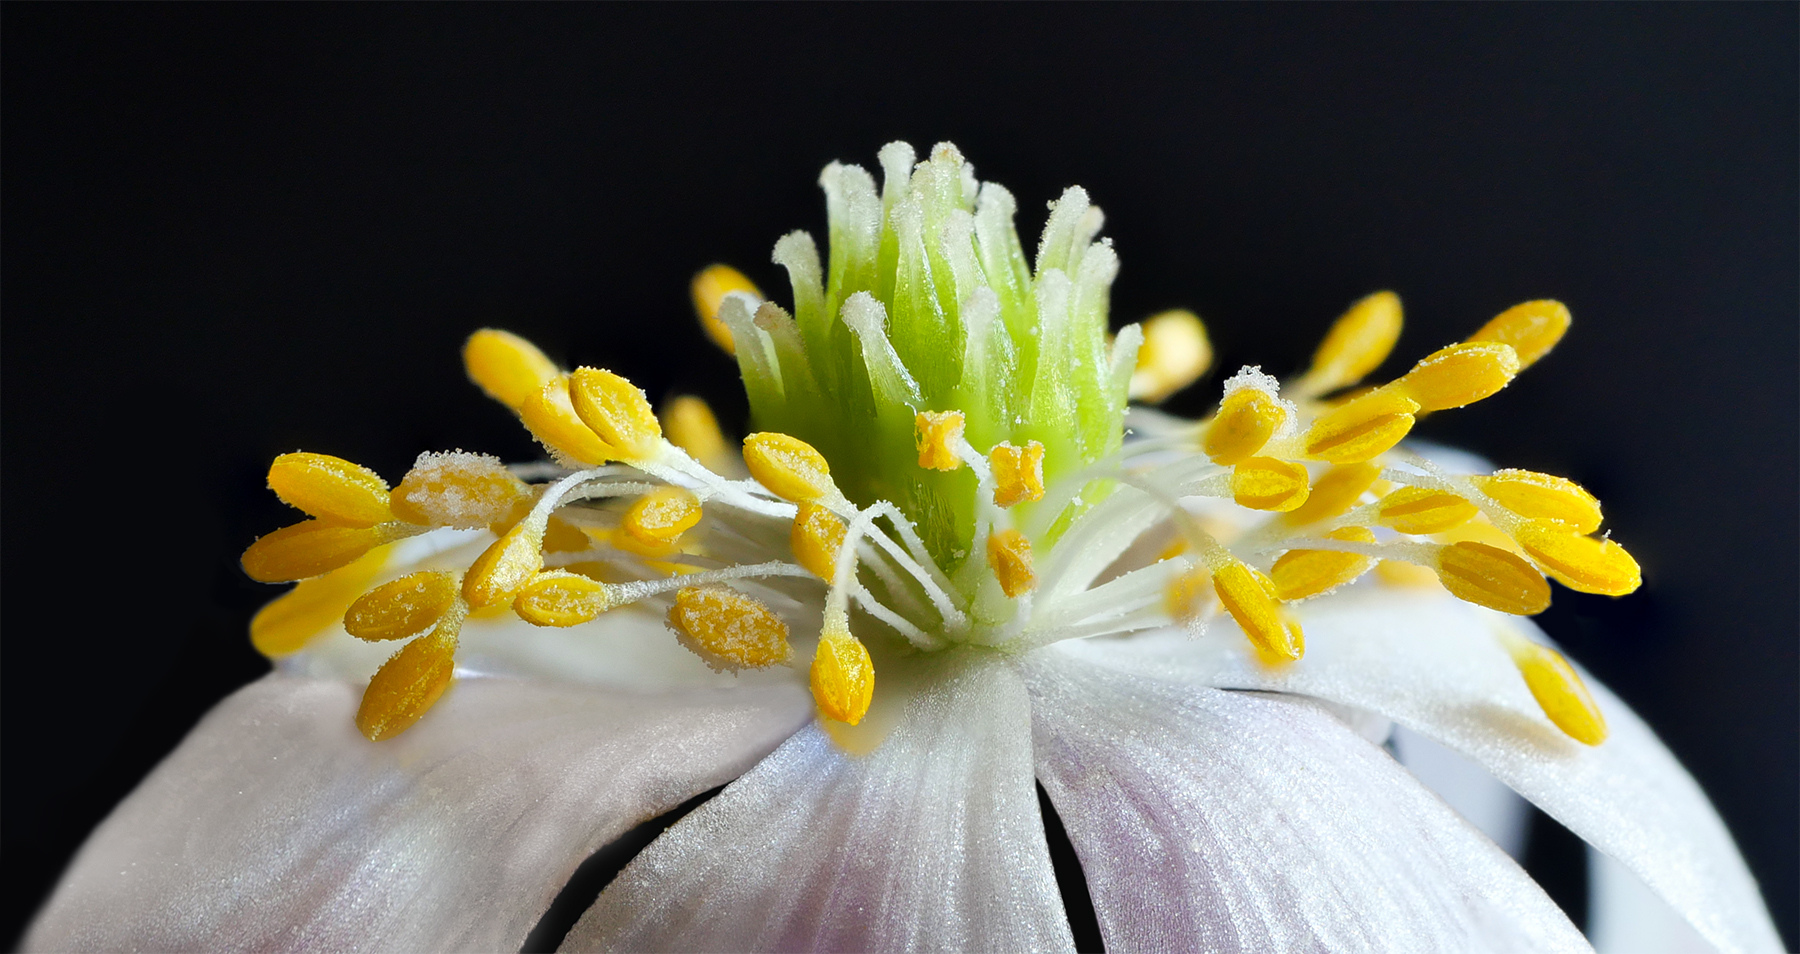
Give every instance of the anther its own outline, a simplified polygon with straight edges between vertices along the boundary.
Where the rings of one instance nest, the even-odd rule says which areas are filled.
[[[1494,342],[1464,342],[1446,347],[1424,358],[1391,386],[1402,391],[1418,403],[1423,410],[1432,411],[1461,407],[1489,397],[1505,387],[1519,372],[1522,363],[1510,345]]]
[[[1477,542],[1465,541],[1447,545],[1437,551],[1436,566],[1438,579],[1451,594],[1465,601],[1513,615],[1531,615],[1541,612],[1549,606],[1551,597],[1549,585],[1541,573],[1522,558],[1506,550]]]
[[[573,406],[579,418],[608,444],[633,460],[653,457],[662,437],[661,426],[643,392],[623,377],[606,370],[582,367],[571,375],[569,391]]]
[[[1291,511],[1303,505],[1309,496],[1309,475],[1304,467],[1291,462],[1270,457],[1252,457],[1239,463],[1232,469],[1231,486],[1234,500],[1241,506],[1259,511],[1282,512]]]
[[[1380,476],[1381,466],[1371,461],[1332,466],[1313,484],[1305,502],[1300,507],[1284,514],[1283,522],[1291,526],[1301,526],[1337,516],[1349,510]]]
[[[1521,369],[1529,367],[1550,351],[1560,340],[1571,324],[1570,311],[1559,301],[1538,299],[1513,306],[1491,320],[1467,340],[1474,342],[1496,342],[1514,347]]]
[[[1568,736],[1585,745],[1594,746],[1601,744],[1608,736],[1607,726],[1597,703],[1580,676],[1561,654],[1550,648],[1510,633],[1505,642],[1508,651],[1545,716]]]
[[[416,524],[465,528],[485,527],[510,518],[531,500],[531,487],[509,472],[496,457],[457,451],[421,454],[392,495],[391,506],[395,517]]]
[[[383,524],[370,527],[348,527],[316,520],[309,520],[274,531],[257,539],[241,556],[241,566],[249,577],[260,582],[285,582],[318,576],[353,562],[377,546],[393,541],[403,535],[394,524]]]
[[[830,582],[833,578],[838,553],[845,540],[846,528],[842,521],[825,507],[812,503],[800,503],[790,534],[790,543],[797,562],[820,579]]]
[[[1377,563],[1376,558],[1348,552],[1324,550],[1291,550],[1281,556],[1272,567],[1270,575],[1275,587],[1277,598],[1283,601],[1294,601],[1322,594],[1354,581]],[[1324,535],[1329,539],[1370,544],[1375,542],[1374,534],[1368,528],[1351,526],[1339,528]]]
[[[518,409],[521,419],[536,439],[560,459],[594,467],[619,457],[619,451],[602,440],[578,415],[571,400],[567,378],[559,377],[546,384],[535,394],[526,399]]]
[[[667,618],[679,641],[716,669],[762,668],[784,662],[791,654],[786,623],[757,600],[725,586],[682,587],[677,593]]]
[[[1174,621],[1191,629],[1197,628],[1206,609],[1212,604],[1214,597],[1211,575],[1204,567],[1197,565],[1183,572],[1172,581],[1164,595],[1165,609]]]
[[[614,602],[607,585],[578,574],[562,570],[539,572],[521,589],[513,604],[515,612],[529,624],[547,627],[569,627],[590,621],[614,606]]]
[[[704,466],[716,473],[730,471],[734,464],[732,450],[726,442],[716,417],[709,406],[703,399],[694,396],[684,395],[673,398],[665,405],[661,416],[665,432],[670,442],[696,459]]]
[[[1334,463],[1354,463],[1366,461],[1393,447],[1411,430],[1421,405],[1400,391],[1389,388],[1380,388],[1349,401],[1320,417],[1307,431],[1304,440],[1306,452],[1312,457]]]
[[[1257,387],[1241,387],[1226,396],[1206,433],[1202,450],[1216,463],[1229,467],[1257,454],[1286,419],[1286,411],[1273,396]]]
[[[1322,394],[1357,383],[1385,360],[1398,338],[1402,325],[1401,299],[1389,290],[1366,296],[1354,304],[1333,324],[1314,356],[1310,369],[1294,386],[1296,393],[1308,396]]]
[[[1035,588],[1036,583],[1030,542],[1020,530],[1010,528],[990,533],[986,545],[987,557],[990,568],[994,573],[1003,591],[1008,598],[1015,598]]]
[[[373,580],[387,563],[388,553],[370,552],[346,565],[324,575],[300,581],[292,590],[260,609],[249,622],[252,646],[267,658],[278,659],[302,650],[316,637],[342,622],[347,607]]]
[[[1130,399],[1153,403],[1159,403],[1196,381],[1212,363],[1213,351],[1201,319],[1190,311],[1177,309],[1160,313],[1144,321],[1141,326],[1143,338],[1128,388]]]
[[[734,292],[747,293],[759,299],[763,297],[755,285],[739,271],[727,265],[714,264],[697,274],[691,284],[691,293],[696,313],[709,337],[727,353],[735,353],[735,345],[730,329],[717,317],[725,295]]]
[[[403,576],[373,589],[352,603],[343,618],[344,629],[355,638],[370,641],[403,639],[420,633],[433,626],[453,608],[458,595],[457,581],[451,573],[438,571],[422,571]]]
[[[826,459],[809,444],[791,436],[775,432],[758,432],[745,437],[743,444],[745,462],[753,477],[773,494],[795,503],[811,502],[837,494]]]
[[[1561,523],[1541,519],[1525,521],[1510,533],[1528,556],[1551,576],[1577,591],[1615,596],[1621,596],[1635,591],[1642,583],[1641,571],[1637,563],[1624,548],[1612,540],[1586,536]]]
[[[961,411],[952,410],[942,412],[922,411],[915,414],[915,444],[918,455],[918,465],[924,469],[940,471],[954,471],[963,465],[955,447],[962,439],[965,420]]]
[[[1561,522],[1583,534],[1595,532],[1602,522],[1600,503],[1595,497],[1577,484],[1564,478],[1530,471],[1509,469],[1470,479],[1479,489],[1507,509],[1524,517],[1546,519]]]
[[[847,631],[840,631],[828,625],[822,633],[809,674],[812,693],[821,714],[827,718],[853,725],[858,724],[866,714],[871,703],[875,676],[872,662],[865,646]]]
[[[621,522],[623,529],[639,542],[651,547],[665,546],[672,543],[684,532],[698,523],[702,515],[702,506],[695,494],[683,488],[672,486],[663,486],[641,496],[628,509]]]
[[[511,602],[519,591],[542,569],[543,525],[525,519],[487,548],[470,566],[464,578],[462,590],[465,599],[472,608],[480,608]]]
[[[1300,659],[1304,651],[1297,623],[1291,626],[1281,611],[1274,583],[1264,574],[1245,564],[1234,561],[1213,570],[1213,585],[1223,607],[1237,623],[1261,658],[1268,663],[1290,662]]]
[[[298,452],[279,455],[272,463],[268,475],[268,485],[282,501],[315,517],[346,526],[367,527],[394,519],[390,506],[389,488],[384,480],[371,470],[341,458],[321,454]]]
[[[520,336],[497,329],[482,329],[471,335],[463,349],[464,364],[468,374],[490,397],[511,408],[517,410],[548,383],[560,376],[560,370],[535,345]]]
[[[453,678],[457,628],[442,627],[432,633],[407,643],[375,673],[363,696],[355,721],[360,732],[371,741],[381,741],[399,735],[419,720],[443,694]]]
[[[1474,517],[1478,511],[1472,503],[1455,494],[1430,488],[1404,487],[1385,496],[1380,500],[1378,522],[1401,533],[1419,535],[1443,532],[1464,524]]]
[[[989,453],[989,462],[995,486],[993,499],[996,506],[1007,509],[1021,502],[1035,502],[1044,496],[1043,472],[1044,447],[1039,441],[1029,441],[1023,449],[1008,442],[997,445]]]

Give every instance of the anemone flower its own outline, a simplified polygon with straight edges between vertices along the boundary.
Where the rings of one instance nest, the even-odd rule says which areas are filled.
[[[581,860],[634,824],[729,781],[627,865],[565,939],[567,950],[1071,949],[1034,789],[1041,782],[1077,850],[1106,944],[1115,950],[1588,950],[1583,936],[1512,860],[1381,747],[1395,724],[1464,755],[1614,858],[1720,952],[1780,949],[1753,880],[1702,793],[1631,710],[1562,657],[1525,618],[1549,605],[1551,585],[1622,596],[1639,586],[1637,563],[1599,528],[1599,502],[1571,481],[1402,443],[1418,417],[1488,398],[1549,351],[1570,324],[1560,303],[1526,301],[1378,387],[1355,389],[1397,340],[1402,310],[1389,292],[1357,301],[1332,329],[1306,374],[1285,383],[1250,367],[1227,379],[1215,414],[1191,423],[1139,408],[1197,380],[1211,352],[1198,317],[1172,311],[1108,335],[1108,294],[1118,266],[1099,211],[1077,187],[1057,199],[1029,264],[1013,227],[1014,199],[943,143],[923,162],[898,142],[880,152],[884,184],[851,164],[826,167],[829,263],[803,231],[774,246],[793,284],[791,313],[721,265],[694,280],[700,318],[739,362],[757,431],[732,448],[703,402],[678,397],[656,414],[642,391],[604,369],[561,370],[515,335],[477,331],[463,353],[472,379],[517,414],[554,460],[515,468],[466,451],[423,454],[396,487],[347,460],[304,452],[275,459],[269,487],[311,518],[258,539],[242,558],[252,578],[300,583],[256,616],[251,637],[276,670],[222,702],[91,837],[27,937],[30,949],[494,950],[517,947]]]

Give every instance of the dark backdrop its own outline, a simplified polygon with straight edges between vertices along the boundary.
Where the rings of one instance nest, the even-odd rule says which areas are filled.
[[[951,140],[1020,198],[1028,242],[1060,187],[1081,182],[1105,208],[1124,263],[1113,301],[1121,321],[1180,304],[1207,317],[1224,364],[1294,371],[1344,304],[1377,287],[1401,292],[1409,322],[1390,372],[1524,298],[1561,297],[1577,318],[1563,347],[1496,400],[1430,420],[1421,433],[1586,483],[1647,572],[1644,590],[1622,601],[1559,592],[1543,625],[1648,718],[1709,791],[1737,836],[1790,944],[1796,943],[1796,7],[1790,6],[755,7],[17,6],[4,7],[4,798],[1,944],[14,935],[86,833],[218,698],[266,669],[244,638],[247,616],[276,592],[242,578],[235,557],[254,536],[293,519],[262,486],[267,460],[295,447],[343,455],[397,479],[419,449],[474,448],[522,459],[535,450],[517,426],[462,378],[456,348],[471,328],[495,323],[532,336],[558,358],[618,368],[650,391],[698,390],[741,423],[733,367],[697,333],[685,302],[688,275],[711,260],[731,260],[780,290],[767,251],[784,230],[824,224],[816,171],[834,157],[870,165],[883,142]],[[1176,406],[1194,412],[1216,391],[1217,375]]]

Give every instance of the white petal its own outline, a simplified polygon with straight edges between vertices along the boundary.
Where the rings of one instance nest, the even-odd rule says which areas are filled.
[[[1579,932],[1521,869],[1387,756],[1323,710],[1272,697],[1230,693],[1074,663],[1053,649],[1038,656],[1030,670],[1038,771],[1082,861],[1107,948],[1117,950],[1468,952],[1483,951],[1586,951]]]
[[[1418,732],[1401,727],[1394,731],[1392,741],[1397,759],[1423,784],[1441,797],[1513,858],[1522,860],[1526,842],[1529,814],[1527,802],[1517,793],[1468,758]]]
[[[951,950],[1072,950],[1073,944],[1051,869],[1032,777],[1028,703],[1018,676],[996,662],[948,659],[945,676],[914,699],[886,743],[865,758],[846,755],[817,727],[807,728],[724,792],[677,823],[624,870],[569,934],[564,950]]]
[[[342,682],[271,675],[223,701],[92,835],[28,936],[26,949],[164,951],[282,949],[401,951],[516,950],[578,863],[630,826],[736,775],[787,736],[806,716],[810,702],[795,688],[639,696],[557,688],[499,678],[461,681],[419,724],[395,740],[370,744],[352,726],[360,690]]]
[[[1495,626],[1522,627],[1541,639],[1530,622],[1489,612],[1442,595],[1368,587],[1299,606],[1308,649],[1302,662],[1274,671],[1256,663],[1235,627],[1220,624],[1206,640],[1192,642],[1161,635],[1128,646],[1121,640],[1083,650],[1118,664],[1149,667],[1204,684],[1305,694],[1378,712],[1473,759],[1589,843],[1624,863],[1693,924],[1703,937],[1727,954],[1783,950],[1753,879],[1725,828],[1699,788],[1645,724],[1603,685],[1587,677],[1612,733],[1604,744],[1591,748],[1574,742],[1547,721],[1492,632]]]
[[[1639,878],[1619,862],[1589,847],[1588,851],[1589,893],[1588,935],[1599,954],[1712,954],[1716,950],[1695,932],[1691,926]]]

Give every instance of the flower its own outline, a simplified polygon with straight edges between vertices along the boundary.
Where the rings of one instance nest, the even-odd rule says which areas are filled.
[[[519,416],[555,462],[515,468],[466,451],[423,454],[398,485],[335,456],[294,452],[271,465],[269,487],[310,518],[259,539],[242,560],[254,579],[302,582],[256,617],[251,636],[277,672],[227,699],[96,833],[33,928],[28,947],[488,949],[516,946],[581,859],[635,822],[735,778],[631,862],[568,936],[570,949],[1026,949],[1071,947],[1034,794],[1041,781],[1079,852],[1107,944],[1116,948],[1585,949],[1583,937],[1514,863],[1378,747],[1395,722],[1464,754],[1634,872],[1705,940],[1725,952],[1780,949],[1752,880],[1703,795],[1631,711],[1567,661],[1524,619],[1550,603],[1549,577],[1577,590],[1623,596],[1639,585],[1637,563],[1600,528],[1600,503],[1572,481],[1401,445],[1419,417],[1486,399],[1557,344],[1569,312],[1551,300],[1519,304],[1385,385],[1353,391],[1395,344],[1402,312],[1392,293],[1369,295],[1340,318],[1305,374],[1285,385],[1254,367],[1228,378],[1215,415],[1189,423],[1126,404],[1158,400],[1198,379],[1211,355],[1198,317],[1173,311],[1108,336],[1107,297],[1118,261],[1083,190],[1058,198],[1030,265],[1012,227],[1014,201],[943,143],[923,162],[898,142],[882,150],[883,188],[857,166],[828,166],[829,263],[801,231],[774,247],[794,286],[792,314],[720,265],[695,279],[696,306],[711,335],[737,356],[758,430],[733,454],[704,403],[678,398],[659,414],[629,380],[595,367],[563,372],[523,338],[484,329],[464,349],[470,377]]]

